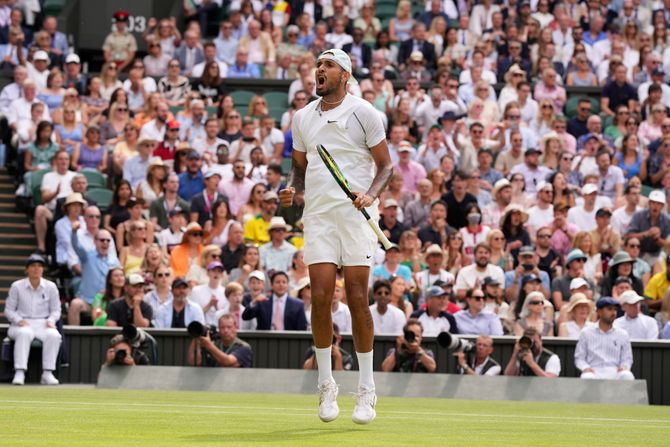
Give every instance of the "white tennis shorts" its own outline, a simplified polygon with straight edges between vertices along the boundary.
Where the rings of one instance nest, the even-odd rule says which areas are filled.
[[[307,265],[321,263],[333,263],[339,266],[372,266],[377,245],[377,237],[366,221],[363,215],[350,204],[344,204],[325,213],[304,217],[304,261]],[[371,213],[372,219],[378,219],[377,212]],[[368,211],[372,211],[372,207]]]

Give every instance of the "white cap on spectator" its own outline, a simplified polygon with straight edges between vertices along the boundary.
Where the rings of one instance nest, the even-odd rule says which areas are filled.
[[[413,148],[410,142],[406,140],[402,140],[398,145],[397,150],[397,152],[411,152]]]
[[[662,190],[655,190],[650,193],[649,197],[649,201],[657,202],[660,203],[665,204],[666,202],[666,197]]]
[[[590,183],[585,185],[584,186],[582,189],[582,194],[585,195],[591,194],[597,192],[598,188],[596,184]]]
[[[644,300],[644,298],[640,296],[633,290],[627,290],[620,295],[619,300],[621,304],[635,304],[639,302]]]
[[[80,59],[78,55],[73,53],[70,53],[66,58],[65,62],[66,64],[73,63],[80,64]]]
[[[334,62],[351,75],[347,83],[353,85],[358,84],[357,80],[353,77],[351,59],[347,53],[340,49],[330,49],[325,51],[319,56],[317,60],[326,59],[332,60]]]
[[[540,181],[537,185],[537,191],[538,193],[546,188],[549,188],[552,192],[553,190],[553,186],[552,184],[545,181]]]
[[[46,52],[42,50],[39,50],[35,52],[33,56],[33,61],[42,60],[49,62],[49,57],[47,53]]]
[[[570,290],[572,290],[577,289],[581,287],[586,286],[588,287],[588,284],[584,278],[578,277],[577,278],[573,278],[570,283]]]
[[[249,279],[254,278],[261,281],[265,282],[266,278],[265,279],[265,275],[262,271],[258,270],[254,270],[256,271],[252,271],[249,275]]]

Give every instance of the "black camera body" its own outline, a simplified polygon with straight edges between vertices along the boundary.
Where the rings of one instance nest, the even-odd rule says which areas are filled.
[[[416,334],[412,331],[408,329],[405,329],[403,334],[404,340],[408,343],[412,343],[416,341]]]
[[[188,334],[193,338],[200,337],[204,337],[209,334],[212,339],[219,335],[216,326],[210,325],[204,325],[197,321],[193,321],[188,325],[187,330]]]
[[[115,352],[114,358],[112,364],[117,365],[125,365],[125,359],[127,355],[127,351],[124,349],[120,349]]]

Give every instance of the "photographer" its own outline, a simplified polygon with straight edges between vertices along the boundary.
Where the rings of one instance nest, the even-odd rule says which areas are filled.
[[[198,337],[192,339],[188,349],[188,364],[192,366],[207,366],[236,367],[249,368],[253,366],[253,353],[250,345],[237,337],[237,328],[235,322],[235,318],[231,313],[226,313],[221,316],[218,321],[218,326],[219,334],[212,334],[211,330],[207,331],[206,335]]]
[[[543,348],[541,336],[537,330],[531,327],[525,330],[522,337],[516,342],[512,355],[505,369],[504,374],[508,376],[532,376],[554,378],[559,376],[561,369],[560,359],[557,355],[550,351]]]
[[[351,355],[341,347],[342,338],[337,324],[333,324],[333,347],[338,349],[332,349],[331,356],[331,360],[332,370],[336,371],[347,370],[352,370],[353,364],[353,359]],[[303,365],[303,369],[308,370],[316,370],[318,365],[317,364],[315,348],[313,345],[306,351],[305,360]]]
[[[433,352],[424,350],[421,346],[423,327],[419,320],[410,317],[403,329],[403,336],[397,336],[396,347],[389,350],[385,359],[382,364],[382,370],[385,372],[434,372],[436,369],[436,364]]]
[[[454,354],[458,362],[457,373],[467,375],[479,375],[496,376],[501,374],[501,366],[489,356],[493,351],[493,340],[487,336],[478,336],[476,341],[474,354],[472,351],[467,353],[459,351]]]
[[[149,358],[142,350],[132,347],[129,341],[121,334],[112,337],[110,344],[110,348],[107,350],[105,364],[109,366],[115,365],[126,366],[147,365],[151,364]]]

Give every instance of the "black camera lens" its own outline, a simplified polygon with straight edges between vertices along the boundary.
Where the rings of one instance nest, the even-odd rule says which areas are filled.
[[[404,338],[407,343],[411,343],[415,342],[416,338],[416,334],[412,331],[408,329],[404,330]]]
[[[125,363],[125,359],[127,355],[127,351],[122,349],[121,350],[117,350],[115,353],[114,360],[114,364],[120,365],[124,365]]]

